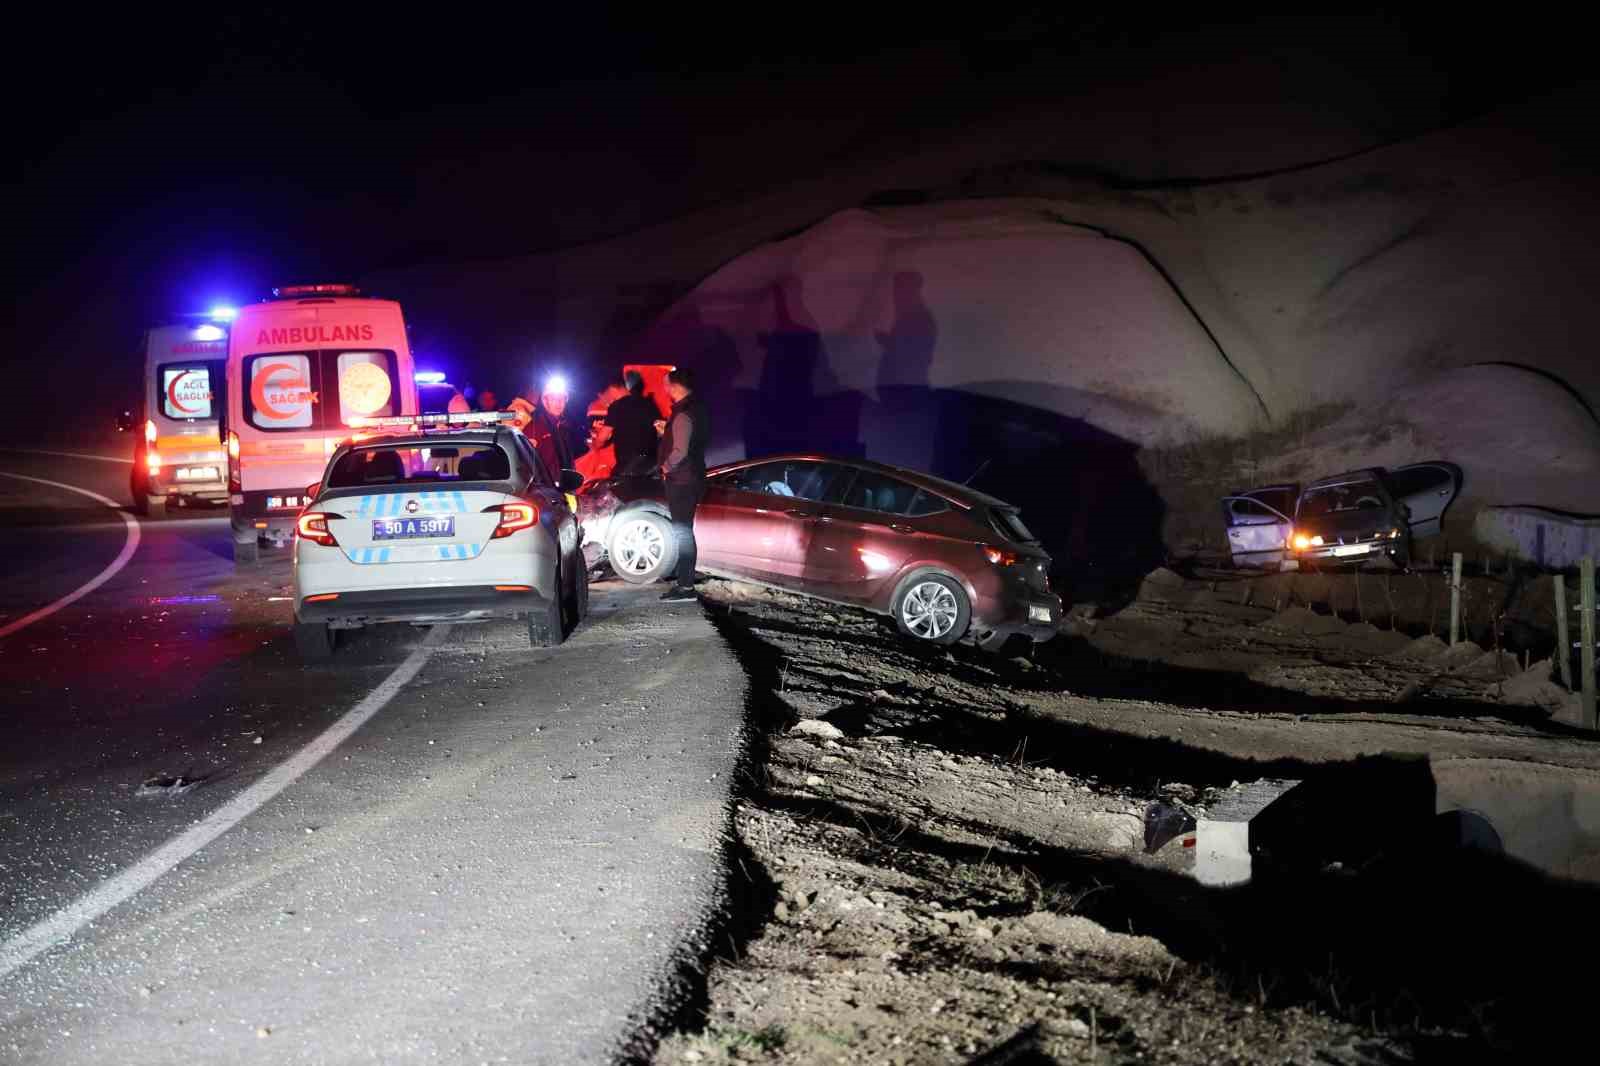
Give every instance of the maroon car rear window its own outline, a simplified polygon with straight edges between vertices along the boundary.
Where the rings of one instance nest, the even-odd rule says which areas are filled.
[[[1011,541],[1021,543],[1032,543],[1037,540],[1022,522],[1017,511],[995,509],[990,511],[991,524],[1002,536]]]

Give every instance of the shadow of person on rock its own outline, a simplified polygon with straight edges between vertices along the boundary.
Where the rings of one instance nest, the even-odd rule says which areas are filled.
[[[889,331],[875,331],[874,336],[881,350],[876,382],[880,397],[902,388],[928,388],[939,335],[937,323],[923,296],[924,279],[921,273],[904,271],[893,275],[893,319]]]
[[[768,290],[773,304],[773,328],[756,334],[757,343],[765,352],[757,391],[744,403],[746,455],[755,456],[793,452],[816,452],[844,456],[859,456],[865,452],[860,440],[861,394],[843,389],[832,371],[818,324],[806,306],[802,278],[788,274],[771,283]]]

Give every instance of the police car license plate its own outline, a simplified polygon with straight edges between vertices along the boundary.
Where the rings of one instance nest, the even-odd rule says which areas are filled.
[[[454,537],[454,516],[427,516],[372,520],[372,539],[376,541],[427,538]]]
[[[200,480],[211,481],[218,480],[218,468],[209,466],[207,467],[181,467],[176,470],[176,480]]]
[[[1338,557],[1359,555],[1369,553],[1373,548],[1369,545],[1342,545],[1335,547],[1333,554]]]
[[[1051,610],[1048,606],[1029,605],[1029,622],[1048,623],[1052,621]]]

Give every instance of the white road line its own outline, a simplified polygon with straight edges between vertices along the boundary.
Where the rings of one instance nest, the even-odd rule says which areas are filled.
[[[59,451],[0,447],[0,451],[24,454],[32,454],[74,458],[131,465],[132,459],[128,458]]]
[[[60,610],[93,591],[121,571],[131,559],[140,544],[141,536],[140,525],[135,517],[121,511],[121,506],[115,501],[92,491],[59,482],[0,471],[0,476],[46,485],[92,498],[117,512],[125,524],[127,535],[123,549],[111,563],[90,581],[52,603],[0,628],[1,639]]]
[[[101,883],[92,891],[0,945],[0,977],[5,977],[51,947],[67,940],[84,927],[143,890],[271,800],[327,756],[386,705],[422,668],[446,633],[446,627],[435,627],[412,654],[364,699],[300,751],[204,819],[130,867]]]

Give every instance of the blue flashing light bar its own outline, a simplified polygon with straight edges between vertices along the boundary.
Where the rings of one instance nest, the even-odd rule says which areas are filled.
[[[210,317],[213,321],[222,322],[230,322],[235,319],[237,313],[237,309],[233,307],[225,305],[218,305],[211,308],[210,313]]]
[[[225,339],[227,335],[225,330],[217,326],[208,324],[196,327],[192,332],[192,338],[197,341],[215,341]]]
[[[414,374],[414,380],[419,384],[428,384],[443,383],[447,380],[446,376],[443,372],[435,371],[419,371]]]

